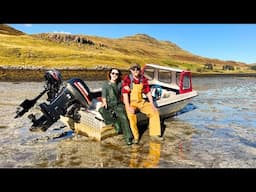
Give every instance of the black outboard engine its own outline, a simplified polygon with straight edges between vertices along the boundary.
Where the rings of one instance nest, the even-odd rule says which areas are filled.
[[[60,86],[62,85],[63,80],[62,76],[60,72],[54,69],[55,70],[51,70],[47,71],[46,72],[44,76],[46,83],[45,88],[47,91],[47,97],[48,95],[47,101],[51,102],[57,95],[59,90],[60,90]]]
[[[34,115],[32,113],[29,117],[32,121],[33,123],[30,129],[30,131],[36,131],[40,130],[45,131],[54,123],[60,118],[60,115],[64,115],[67,113],[67,109],[72,105],[78,105],[83,107],[88,108],[91,103],[91,94],[89,89],[85,83],[80,79],[76,78],[73,78],[68,81],[66,85],[59,93],[51,102],[50,104],[43,103],[39,105],[43,114],[40,118],[36,119]]]
[[[27,112],[36,104],[37,100],[41,98],[46,92],[48,96],[47,101],[51,102],[57,95],[59,91],[62,84],[62,77],[60,72],[54,69],[52,70],[46,71],[45,76],[44,74],[45,79],[46,83],[45,81],[44,89],[40,94],[33,99],[29,100],[30,99],[25,99],[19,106],[16,111],[16,115],[15,118],[21,117],[22,116]]]

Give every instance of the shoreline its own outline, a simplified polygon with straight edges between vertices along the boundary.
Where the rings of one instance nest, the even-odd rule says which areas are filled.
[[[256,77],[256,72],[254,73],[217,73],[213,74],[205,73],[192,73],[192,77],[222,77],[220,76],[227,77],[227,76],[234,77]]]
[[[43,81],[45,72],[51,69],[44,69],[40,68],[36,69],[27,69],[23,68],[19,69],[17,68],[1,68],[0,66],[0,81],[9,81],[13,82],[18,81]],[[64,80],[66,80],[70,79],[74,77],[80,78],[89,81],[100,80],[104,80],[108,77],[106,77],[107,71],[110,69],[56,69],[60,71],[62,75]],[[214,74],[204,73],[192,73],[192,77],[209,77],[224,76],[228,76],[249,77],[256,77],[256,72],[254,73],[218,73]],[[121,71],[124,75],[129,73],[129,71],[127,70],[122,69]]]
[[[0,81],[9,81],[13,82],[18,81],[43,81],[44,79],[45,72],[51,69],[18,69],[0,68]],[[63,80],[67,80],[75,77],[83,79],[89,81],[100,80],[104,80],[108,77],[106,77],[107,71],[110,69],[57,69],[61,74],[63,78]],[[128,73],[128,70],[122,70],[120,71],[124,74]]]

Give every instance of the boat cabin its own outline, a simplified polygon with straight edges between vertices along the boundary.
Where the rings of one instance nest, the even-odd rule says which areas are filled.
[[[171,91],[175,92],[177,94],[181,94],[185,93],[190,92],[192,91],[192,87],[191,72],[173,68],[161,66],[154,64],[146,64],[142,70],[142,71],[147,78],[148,78],[150,86],[153,87],[157,85],[163,87],[168,90]]]

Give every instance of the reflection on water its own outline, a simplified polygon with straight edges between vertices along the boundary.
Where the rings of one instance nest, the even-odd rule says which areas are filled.
[[[178,147],[178,156],[181,160],[185,160],[186,158],[184,151],[182,142],[180,141],[179,140]]]
[[[12,83],[10,82],[0,82],[0,142],[1,146],[0,155],[0,167],[37,167],[42,168],[46,167],[85,168],[156,168],[213,167],[240,167],[238,168],[256,167],[256,122],[255,118],[256,114],[256,89],[254,77],[216,77],[206,78],[198,77],[193,79],[193,85],[200,95],[194,98],[189,105],[176,116],[165,120],[164,125],[164,134],[165,140],[161,143],[157,143],[150,141],[148,129],[143,132],[139,145],[127,146],[124,141],[122,135],[118,135],[99,142],[94,141],[84,136],[79,136],[59,122],[56,123],[45,132],[32,133],[28,129],[30,126],[30,122],[26,115],[18,119],[14,119],[16,108],[25,98],[32,99],[43,90],[43,83],[31,82]],[[99,88],[102,82],[97,83],[89,81],[88,86],[93,89],[96,83]],[[38,105],[30,111],[34,113],[39,113]],[[45,101],[46,97],[42,97],[38,103]]]
[[[193,103],[188,103],[185,107],[176,113],[177,115],[181,115],[181,114],[189,112],[193,110],[197,109],[197,105],[196,107]]]
[[[141,147],[135,147],[131,150],[131,154],[130,163],[129,167],[134,168],[153,168],[158,167],[159,162],[160,158],[160,156],[161,144],[150,141],[149,146],[149,151],[147,156],[145,157],[141,155],[139,155]]]

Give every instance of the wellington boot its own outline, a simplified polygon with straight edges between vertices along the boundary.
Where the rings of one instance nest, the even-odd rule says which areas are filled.
[[[130,138],[126,140],[127,145],[132,145],[133,144],[133,140],[134,139]]]

